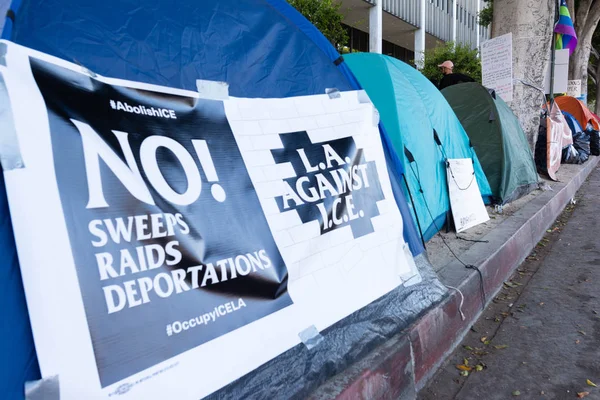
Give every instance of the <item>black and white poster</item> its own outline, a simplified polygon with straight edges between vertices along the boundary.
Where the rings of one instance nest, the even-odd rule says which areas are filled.
[[[3,158],[19,159],[18,166],[4,171],[26,294],[42,376],[59,375],[62,399],[202,398],[298,344],[303,330],[326,328],[418,274],[407,258],[402,232],[402,218],[394,200],[377,127],[376,111],[363,92],[276,99],[205,99],[198,93],[100,77],[80,67],[7,42],[6,66],[0,66],[0,72],[9,97],[11,114],[3,113],[3,125],[12,127],[0,150]]]
[[[31,59],[32,74],[47,106],[53,154],[57,182],[74,258],[102,386],[108,385],[292,304],[287,290],[287,270],[272,236],[226,118],[222,102],[111,86],[70,70],[36,59]],[[138,330],[143,320],[144,330]]]

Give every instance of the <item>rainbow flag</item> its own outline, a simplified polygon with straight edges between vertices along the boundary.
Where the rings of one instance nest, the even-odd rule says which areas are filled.
[[[572,20],[565,0],[561,0],[559,12],[560,15],[559,20],[555,27],[554,31],[556,35],[556,50],[565,49],[569,49],[569,54],[572,54],[577,45],[578,41]]]

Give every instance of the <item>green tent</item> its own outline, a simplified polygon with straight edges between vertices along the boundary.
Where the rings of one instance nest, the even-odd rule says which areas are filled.
[[[495,202],[499,204],[505,204],[513,201],[527,194],[538,186],[538,177],[533,156],[523,131],[515,115],[503,100],[493,92],[477,83],[464,83],[445,88],[442,93],[456,114],[468,135],[480,161],[491,188]]]

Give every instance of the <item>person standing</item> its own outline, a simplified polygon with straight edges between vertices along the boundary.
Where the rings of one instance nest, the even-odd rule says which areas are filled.
[[[441,69],[442,74],[444,75],[440,82],[438,86],[439,90],[441,90],[445,88],[456,84],[468,82],[474,82],[474,79],[465,74],[457,73],[453,72],[454,65],[452,61],[446,60],[441,64],[437,66]]]

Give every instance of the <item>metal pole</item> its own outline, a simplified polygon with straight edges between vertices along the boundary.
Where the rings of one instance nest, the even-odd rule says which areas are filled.
[[[382,4],[383,0],[376,0],[375,5],[370,8],[369,13],[369,52],[382,54]]]
[[[415,32],[415,64],[418,69],[422,69],[424,65],[424,53],[426,49],[426,9],[427,7],[426,0],[418,0],[420,12],[418,16],[418,24],[419,28]]]
[[[457,11],[458,7],[457,0],[452,0],[452,42],[456,43],[457,41],[457,22],[458,24],[457,17],[458,19]]]
[[[554,22],[552,31],[551,52],[551,65],[550,88],[550,107],[552,107],[554,102],[554,88],[555,68],[556,46],[556,35],[554,29],[559,19],[559,9],[560,5],[559,0],[557,0],[555,4]]]

